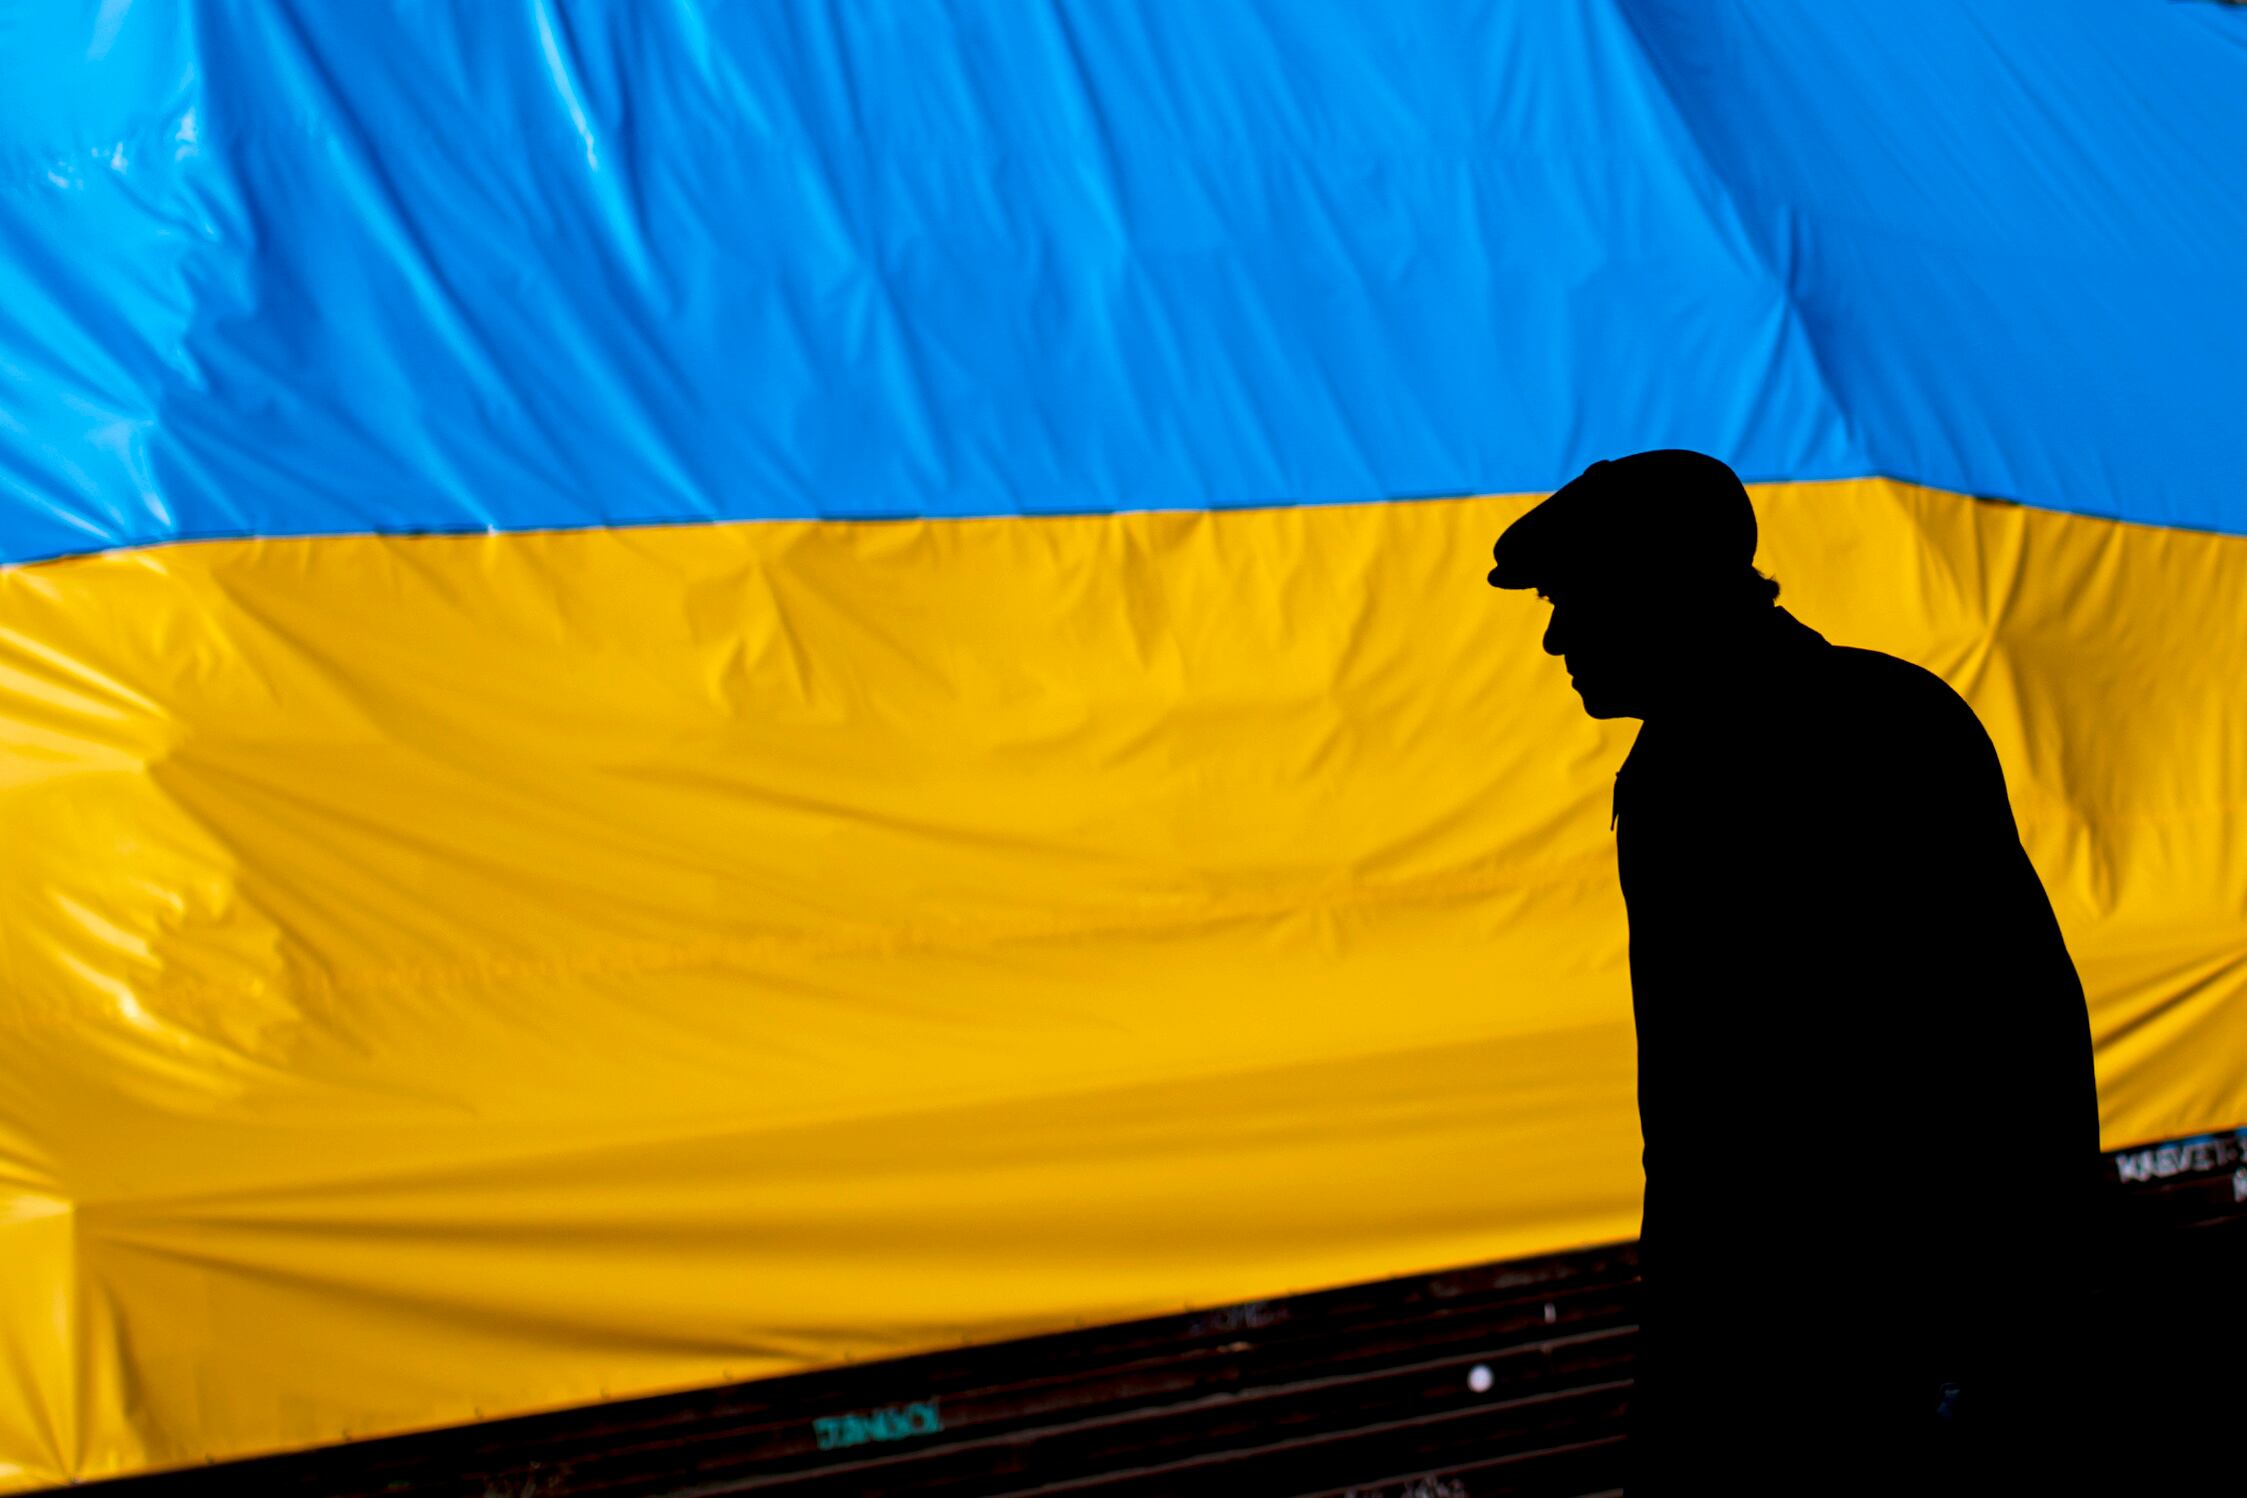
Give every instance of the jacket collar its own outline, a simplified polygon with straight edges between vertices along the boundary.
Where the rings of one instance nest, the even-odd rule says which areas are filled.
[[[1725,654],[1694,684],[1690,707],[1665,713],[1644,722],[1622,766],[1617,771],[1610,830],[1616,826],[1623,801],[1635,777],[1643,777],[1648,761],[1660,757],[1660,746],[1676,732],[1691,732],[1690,724],[1734,715],[1743,701],[1770,694],[1779,679],[1831,647],[1829,641],[1776,604],[1726,643]]]

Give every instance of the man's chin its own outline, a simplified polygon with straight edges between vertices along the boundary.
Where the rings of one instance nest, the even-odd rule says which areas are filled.
[[[1628,706],[1596,690],[1587,690],[1579,684],[1576,689],[1588,716],[1598,720],[1632,717],[1639,716]]]

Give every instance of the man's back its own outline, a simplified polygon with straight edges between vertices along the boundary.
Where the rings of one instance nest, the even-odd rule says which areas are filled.
[[[2096,1096],[2083,995],[2047,900],[2018,840],[1996,755],[1969,707],[1931,673],[1878,653],[1833,647],[1774,607],[1730,656],[1643,730],[1615,790],[1619,855],[1629,913],[1647,1187],[1644,1233],[1651,1440],[1709,1433],[1742,1409],[1763,1408],[1796,1439],[1812,1443],[1837,1420],[1929,1420],[1946,1382],[1993,1410],[2022,1385],[2024,1358],[2085,1241],[2088,1190],[2098,1154]]]

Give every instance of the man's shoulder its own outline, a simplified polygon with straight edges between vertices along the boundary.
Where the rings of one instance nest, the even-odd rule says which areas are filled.
[[[1835,645],[1823,650],[1815,675],[1822,694],[1847,717],[1870,725],[1919,723],[1933,729],[1970,729],[1978,736],[1982,733],[1978,719],[1965,699],[1937,673],[1910,661],[1874,649]]]
[[[1809,722],[1804,725],[1832,767],[1917,786],[1923,793],[1940,784],[1981,784],[1989,774],[2002,775],[1991,738],[1968,702],[1942,677],[1918,664],[1872,649],[1834,645],[1823,652],[1804,705]]]

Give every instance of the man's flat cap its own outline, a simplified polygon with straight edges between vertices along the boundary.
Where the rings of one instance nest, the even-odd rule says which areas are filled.
[[[1730,467],[1714,457],[1688,450],[1667,448],[1596,463],[1510,525],[1496,543],[1490,585],[1510,589],[1546,588],[1559,579],[1610,574],[1641,578],[1720,576],[1751,565],[1757,546],[1757,524],[1748,494]]]

